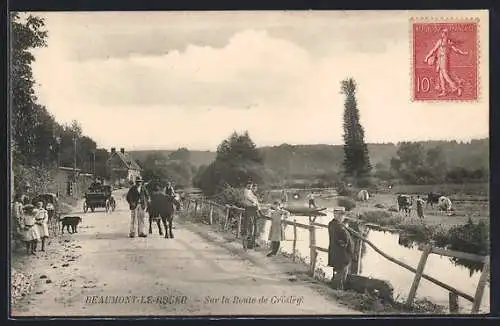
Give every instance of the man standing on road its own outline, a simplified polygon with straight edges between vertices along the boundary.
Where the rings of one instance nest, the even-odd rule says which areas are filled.
[[[149,195],[146,189],[142,184],[142,180],[139,176],[136,180],[136,184],[132,186],[129,190],[127,194],[126,199],[129,205],[131,212],[131,220],[129,237],[134,238],[136,231],[137,226],[139,237],[147,237],[145,230],[145,210],[150,200]]]
[[[259,202],[257,197],[253,191],[253,184],[250,180],[245,187],[244,192],[244,196],[245,212],[243,215],[243,219],[242,223],[244,227],[242,229],[242,236],[247,239],[247,244],[248,248],[253,248],[255,244],[256,228],[257,230],[256,222],[260,208]]]
[[[417,196],[416,204],[417,208],[417,214],[420,219],[422,219],[424,218],[424,214],[423,209],[425,201],[421,199],[420,196]]]

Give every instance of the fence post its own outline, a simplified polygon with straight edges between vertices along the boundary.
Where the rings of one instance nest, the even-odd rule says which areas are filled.
[[[473,306],[472,309],[472,313],[478,313],[481,302],[483,297],[484,291],[489,273],[490,265],[490,258],[488,255],[485,259],[481,275],[478,284],[474,298]]]
[[[212,225],[213,223],[213,206],[210,202],[209,220],[209,224]]]
[[[310,260],[311,258],[310,265],[310,274],[314,277],[315,268],[316,262],[316,250],[315,245],[316,247],[315,227],[314,225],[310,225],[309,228],[309,235],[310,245],[309,243],[310,249]]]
[[[415,277],[411,286],[408,297],[406,303],[408,307],[412,305],[414,299],[422,276],[427,259],[432,250],[432,246],[431,244],[427,244],[424,249],[421,256],[416,272]]]
[[[296,251],[297,237],[297,233],[296,218],[294,218],[293,223],[294,221],[293,228],[293,247],[292,258],[293,262],[295,262],[296,256]]]
[[[459,309],[458,299],[458,295],[457,294],[453,292],[449,292],[449,309],[450,313],[458,313]]]
[[[242,217],[242,213],[241,210],[238,216],[238,225],[236,238],[239,238],[241,233],[241,229]]]
[[[196,218],[197,211],[198,207],[198,200],[195,200],[194,216]]]

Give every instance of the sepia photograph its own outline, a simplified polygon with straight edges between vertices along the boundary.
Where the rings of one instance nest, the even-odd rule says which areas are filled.
[[[39,317],[267,316],[468,315],[490,314],[490,245],[489,18],[487,10],[405,11],[308,11],[249,11],[11,12],[9,26],[10,80],[10,213],[9,220],[10,318]]]

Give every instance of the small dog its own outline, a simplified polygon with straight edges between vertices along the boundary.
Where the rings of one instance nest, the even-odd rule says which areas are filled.
[[[61,217],[60,221],[62,225],[61,234],[64,234],[64,229],[66,226],[68,233],[78,233],[77,228],[78,224],[82,222],[82,218],[79,216],[66,216],[62,218]],[[71,226],[71,231],[70,229]]]

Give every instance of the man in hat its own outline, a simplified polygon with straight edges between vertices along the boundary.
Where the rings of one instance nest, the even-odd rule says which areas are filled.
[[[260,207],[259,202],[257,197],[253,191],[253,184],[250,180],[245,187],[244,192],[244,196],[245,212],[243,215],[242,226],[243,224],[242,232],[242,236],[246,239],[248,248],[253,248],[255,244],[256,229],[257,229],[256,221]]]
[[[337,281],[339,285],[339,288],[343,290],[346,282],[350,264],[352,263],[354,252],[354,244],[351,236],[343,224],[345,219],[344,215],[345,211],[344,207],[335,208],[333,218],[328,225],[329,237],[328,260],[328,266],[333,267],[334,271],[334,276],[332,277],[332,281]]]
[[[145,230],[145,210],[150,201],[149,195],[146,189],[143,185],[142,178],[138,177],[135,182],[135,184],[129,190],[127,194],[126,199],[129,205],[131,212],[131,218],[130,231],[129,235],[131,238],[135,237],[137,227],[139,237],[147,237]]]

